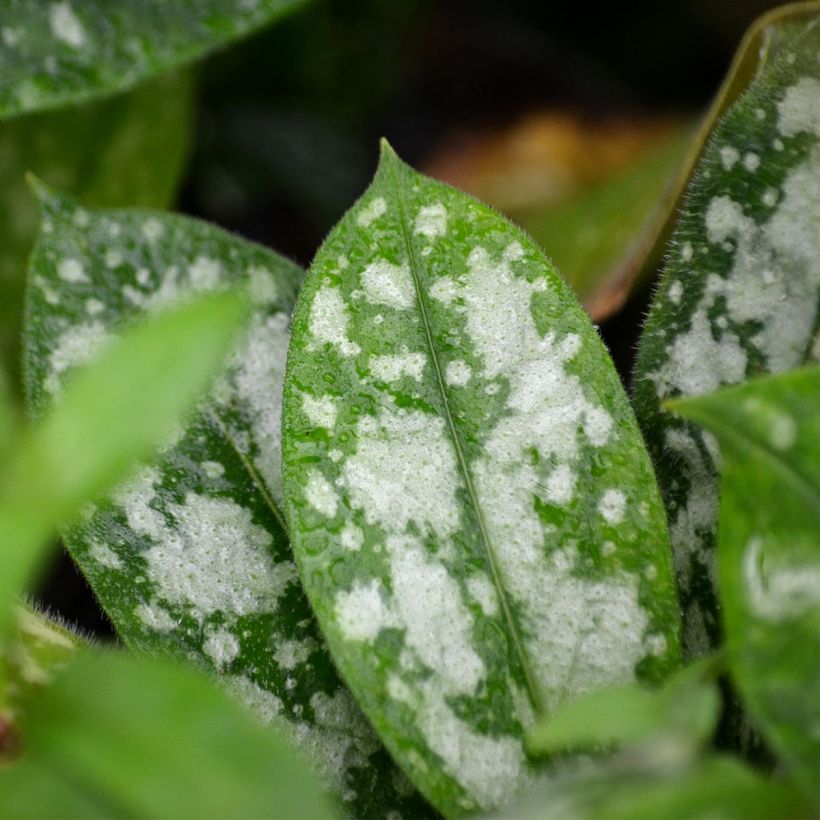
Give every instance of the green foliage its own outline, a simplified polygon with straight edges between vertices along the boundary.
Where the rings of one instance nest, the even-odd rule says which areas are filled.
[[[106,0],[9,0],[4,4],[0,58],[0,118],[83,101],[129,88],[153,76],[199,58],[267,24],[303,4],[304,0],[258,0],[248,3],[225,0],[178,0],[172,4],[158,0],[120,0],[113,6]]]
[[[208,681],[177,665],[127,657],[117,653],[83,653],[29,705],[22,725],[26,739],[26,756],[0,770],[0,816],[20,818],[54,817],[81,818],[138,817],[266,818],[320,820],[334,816],[328,802],[302,762],[276,737],[257,726]]]
[[[820,725],[820,578],[820,412],[820,367],[811,367],[774,377],[763,378],[707,396],[669,403],[670,409],[709,429],[718,439],[723,465],[719,536],[719,576],[729,657],[734,675],[754,720],[809,792],[820,802],[820,736],[811,728]]]
[[[66,533],[66,544],[125,642],[135,648],[194,661],[220,675],[225,686],[254,709],[258,717],[292,736],[355,816],[379,815],[400,808],[413,815],[426,809],[404,782],[337,675],[298,581],[283,522],[279,432],[281,394],[292,306],[303,271],[280,256],[192,219],[142,211],[89,211],[54,195],[44,198],[43,228],[32,263],[26,341],[27,384],[31,406],[38,413],[54,402],[67,369],[117,333],[118,327],[187,294],[245,285],[254,303],[243,340],[208,398],[163,447],[161,455]]]
[[[662,409],[663,398],[700,395],[753,376],[792,369],[818,356],[817,328],[820,293],[820,236],[817,225],[820,171],[820,132],[816,112],[820,106],[820,29],[814,16],[807,21],[783,22],[767,30],[759,70],[746,91],[716,126],[691,185],[686,205],[670,247],[670,257],[641,341],[635,380],[635,405],[657,468],[668,511],[684,616],[686,650],[698,656],[719,639],[718,606],[713,585],[715,528],[718,499],[718,468],[713,440]]]
[[[521,742],[531,718],[599,685],[642,679],[655,682],[678,663],[678,615],[659,494],[635,422],[610,361],[588,319],[532,241],[494,212],[458,191],[416,174],[385,145],[378,173],[368,191],[336,227],[315,258],[297,303],[285,388],[283,457],[288,519],[303,581],[340,670],[391,751],[432,803],[450,815],[507,802],[531,774]]]

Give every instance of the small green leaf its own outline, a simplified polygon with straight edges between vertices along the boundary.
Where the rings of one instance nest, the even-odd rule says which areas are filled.
[[[174,199],[188,157],[193,116],[194,84],[191,72],[179,72],[153,81],[131,92],[75,109],[44,112],[0,123],[0,313],[0,363],[16,370],[22,321],[25,269],[35,240],[38,218],[36,203],[24,181],[27,172],[78,197],[84,205],[92,207],[128,205],[161,208],[168,207]]]
[[[723,460],[718,559],[720,585],[729,655],[734,675],[755,720],[794,772],[820,800],[820,626],[820,393],[820,367],[811,367],[774,377],[769,377],[703,397],[670,403],[670,408],[712,431],[719,441]]]
[[[0,816],[17,818],[60,817],[244,818],[253,817],[318,820],[335,816],[308,768],[274,735],[259,728],[206,679],[179,666],[114,654],[84,653],[28,706],[24,725],[25,749],[22,758],[0,769]]]
[[[0,118],[74,103],[127,89],[152,76],[193,61],[248,34],[302,5],[305,0],[255,0],[251,3],[232,0],[177,0],[171,4],[162,0],[120,0],[114,5],[105,0],[13,0],[3,8],[0,56]]]
[[[550,753],[582,748],[637,744],[661,737],[667,737],[689,745],[694,750],[708,741],[717,723],[720,701],[714,678],[716,669],[715,658],[709,658],[684,668],[671,677],[662,688],[653,690],[636,686],[604,689],[582,696],[536,726],[528,736],[528,748],[535,753]]]
[[[33,261],[26,340],[27,387],[36,414],[57,395],[68,368],[113,335],[123,321],[140,316],[188,292],[245,284],[255,303],[245,338],[213,392],[153,462],[90,513],[85,523],[65,533],[67,545],[125,642],[130,646],[192,660],[215,672],[262,720],[276,724],[303,747],[352,815],[371,817],[395,811],[415,817],[430,811],[390,759],[338,677],[299,584],[281,513],[280,434],[281,389],[292,306],[303,271],[278,255],[198,221],[177,216],[139,211],[86,211],[68,200],[45,196],[43,229]]]
[[[718,468],[713,438],[663,410],[661,402],[668,397],[700,395],[760,374],[782,372],[819,357],[820,286],[820,122],[816,113],[820,106],[820,3],[795,8],[816,12],[793,23],[788,16],[766,32],[759,71],[744,94],[716,126],[690,188],[687,202],[669,252],[670,259],[641,341],[635,381],[635,405],[664,490],[684,612],[684,641],[690,655],[699,655],[717,642],[719,630],[714,584],[715,570],[714,544],[718,499]]]
[[[531,774],[521,740],[535,713],[548,712],[583,692],[617,682],[657,681],[678,663],[678,616],[662,508],[647,455],[617,376],[587,317],[532,240],[494,212],[464,194],[413,172],[387,146],[371,188],[335,228],[314,261],[296,308],[285,386],[283,456],[288,518],[302,579],[334,656],[354,693],[396,758],[433,803],[448,815],[492,807],[509,800]]]
[[[0,620],[6,621],[8,601],[29,579],[39,560],[45,540],[60,524],[76,516],[81,506],[97,498],[170,433],[170,429],[208,384],[228,351],[245,307],[236,295],[223,294],[199,299],[167,311],[130,329],[92,365],[78,372],[57,406],[41,418],[39,424],[23,434],[10,454],[0,481],[0,542],[3,546],[3,565],[0,574]],[[95,351],[86,349],[86,360],[93,358]]]

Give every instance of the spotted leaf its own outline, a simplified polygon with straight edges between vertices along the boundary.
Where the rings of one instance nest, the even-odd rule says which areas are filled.
[[[617,376],[598,337],[580,307],[531,240],[492,210],[457,191],[413,172],[386,146],[378,172],[367,193],[339,223],[317,255],[297,303],[285,386],[283,455],[287,513],[302,578],[338,666],[391,751],[427,797],[447,815],[502,805],[532,776],[521,741],[533,717],[599,685],[662,677],[678,660],[677,611],[663,512],[647,455]]]
[[[90,211],[46,192],[42,196],[42,229],[31,267],[26,340],[27,388],[32,412],[37,416],[57,397],[71,370],[111,338],[122,321],[152,310],[187,293],[213,290],[230,283],[246,283],[255,306],[245,339],[207,401],[165,447],[160,457],[90,512],[83,524],[64,534],[67,545],[126,644],[152,652],[188,658],[211,669],[264,719],[286,729],[309,753],[353,814],[372,817],[393,810],[418,815],[426,808],[393,764],[337,676],[300,587],[281,515],[280,434],[281,383],[289,335],[290,311],[302,271],[279,256],[195,220],[144,211]]]
[[[634,388],[635,405],[664,489],[684,613],[684,641],[690,655],[699,655],[718,641],[719,628],[715,590],[714,546],[718,499],[718,463],[713,438],[663,410],[661,400],[674,396],[696,396],[759,374],[783,372],[819,357],[818,308],[820,297],[820,66],[820,11],[805,20],[767,29],[759,71],[747,90],[717,125],[691,183],[687,202],[668,253],[670,257],[641,341]]]
[[[4,4],[0,30],[0,118],[82,101],[129,88],[145,79],[201,57],[261,27],[303,4],[304,0],[178,0],[172,4],[158,0],[119,0],[115,5],[105,0],[10,0]]]
[[[719,577],[730,663],[735,677],[755,721],[815,799],[820,799],[820,701],[820,490],[820,367],[814,366],[777,376],[768,377],[698,398],[670,402],[670,408],[712,431],[718,440],[723,461],[718,552]]]

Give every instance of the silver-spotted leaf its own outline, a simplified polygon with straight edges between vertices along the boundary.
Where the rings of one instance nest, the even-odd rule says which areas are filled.
[[[719,442],[723,462],[718,549],[719,576],[725,628],[732,672],[755,720],[787,764],[820,801],[820,553],[820,367],[815,366],[772,377],[768,377],[702,397],[672,403],[673,410],[710,429]]]
[[[717,125],[693,179],[669,253],[670,257],[640,344],[634,392],[636,410],[656,465],[669,517],[684,616],[684,641],[690,655],[700,655],[718,640],[719,628],[715,590],[714,546],[718,504],[718,463],[713,438],[663,410],[661,402],[668,397],[700,395],[760,374],[786,371],[820,356],[818,326],[820,295],[820,117],[820,11],[808,20],[783,24],[768,31],[757,76]]]
[[[305,0],[177,0],[171,3],[160,0],[119,0],[115,4],[105,0],[6,0],[0,22],[0,118],[77,102],[126,89],[152,76],[197,59],[256,30],[303,4]]]
[[[464,194],[412,171],[386,145],[372,187],[339,223],[317,255],[297,302],[285,385],[283,451],[287,514],[303,582],[340,670],[389,748],[430,801],[448,815],[489,808],[509,800],[531,775],[521,740],[533,717],[595,687],[636,679],[657,680],[678,662],[678,616],[663,512],[653,474],[628,403],[608,356],[585,314],[532,241],[495,212]]]
[[[285,728],[309,753],[353,814],[372,816],[394,810],[418,816],[426,809],[387,755],[336,674],[301,590],[282,519],[279,441],[281,386],[289,334],[290,312],[302,273],[295,265],[269,251],[192,219],[144,211],[91,211],[45,193],[41,234],[32,260],[26,335],[26,380],[31,409],[37,416],[58,394],[68,371],[108,341],[123,320],[151,311],[183,294],[245,282],[255,306],[245,340],[210,396],[153,463],[88,514],[86,522],[64,534],[67,546],[128,646],[188,658],[213,670],[264,719]]]

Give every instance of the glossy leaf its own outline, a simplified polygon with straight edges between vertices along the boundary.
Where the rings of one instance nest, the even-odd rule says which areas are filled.
[[[260,28],[303,4],[303,0],[257,0],[251,3],[234,0],[179,0],[171,4],[158,0],[120,0],[114,6],[105,0],[10,0],[4,4],[0,48],[0,117],[73,103],[126,89],[152,76],[190,62]]]
[[[721,595],[728,648],[734,676],[754,719],[791,769],[820,800],[820,697],[820,464],[820,367],[815,366],[775,377],[769,377],[703,397],[670,403],[673,410],[710,430],[717,437],[723,459],[718,558]]]
[[[189,151],[193,111],[194,84],[190,73],[182,72],[155,80],[134,91],[76,109],[32,114],[0,125],[0,305],[0,354],[10,369],[16,368],[22,320],[26,264],[34,243],[38,221],[37,206],[25,183],[27,172],[74,195],[88,207],[126,205],[165,208],[174,200]]]
[[[24,727],[26,747],[22,758],[0,769],[0,814],[4,817],[109,817],[300,818],[319,820],[335,816],[326,798],[303,762],[279,739],[257,726],[206,679],[177,665],[107,653],[84,653],[28,706]]]
[[[820,108],[819,13],[808,21],[770,31],[760,71],[746,92],[717,125],[691,186],[688,199],[669,252],[670,259],[641,341],[635,383],[635,405],[665,493],[685,620],[685,643],[691,656],[702,653],[718,640],[714,555],[718,463],[713,439],[664,411],[660,402],[668,397],[700,395],[759,374],[788,370],[820,355],[817,332],[820,291],[820,128],[816,112]]]
[[[0,580],[0,622],[5,625],[8,603],[30,578],[42,555],[48,536],[79,513],[82,506],[96,499],[117,481],[122,480],[136,460],[144,457],[166,438],[181,414],[188,410],[210,382],[229,351],[245,308],[235,293],[201,298],[158,314],[149,322],[138,323],[107,349],[93,365],[79,371],[57,404],[18,440],[7,459],[0,480],[0,542],[3,546]],[[95,358],[100,348],[84,347],[85,361]]]
[[[720,700],[715,681],[715,659],[709,658],[679,670],[662,688],[653,690],[637,686],[609,688],[590,693],[569,704],[534,727],[528,738],[528,748],[535,753],[552,753],[566,750],[636,744],[668,737],[671,741],[689,745],[693,751],[708,741],[716,727],[720,705]]]
[[[245,339],[211,396],[169,442],[159,458],[92,511],[84,524],[66,533],[66,544],[127,645],[190,659],[216,672],[262,719],[282,727],[307,751],[352,814],[371,817],[394,810],[416,816],[428,810],[389,758],[337,676],[298,582],[281,513],[280,432],[281,388],[292,304],[302,273],[295,265],[271,252],[193,219],[140,211],[85,211],[66,199],[45,199],[43,229],[32,265],[26,345],[27,387],[36,414],[57,395],[66,371],[114,333],[122,321],[151,311],[182,294],[246,283],[255,304]]]
[[[616,374],[586,315],[531,240],[496,213],[460,192],[417,174],[385,147],[374,183],[330,235],[314,261],[297,305],[285,387],[283,456],[288,520],[302,579],[335,659],[351,688],[394,755],[429,799],[447,815],[493,807],[510,799],[531,775],[521,741],[535,714],[551,710],[582,692],[618,682],[658,680],[678,662],[677,611],[662,508],[646,453]]]

